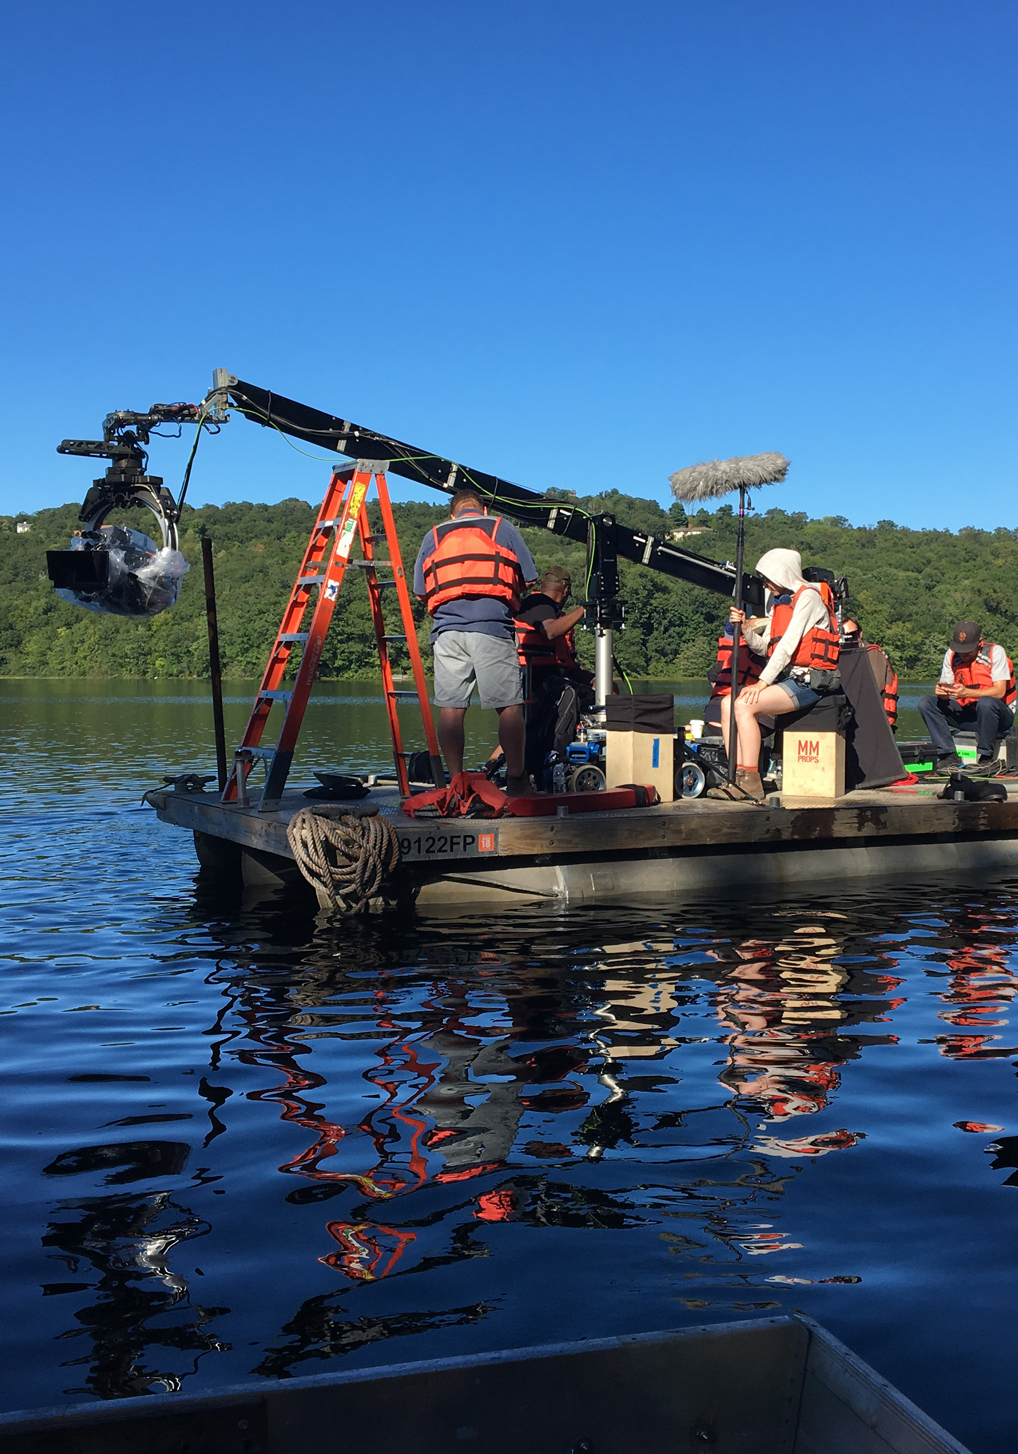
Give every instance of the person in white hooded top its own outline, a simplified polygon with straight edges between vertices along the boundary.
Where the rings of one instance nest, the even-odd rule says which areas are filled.
[[[789,549],[776,549],[766,552],[757,563],[756,572],[769,592],[768,615],[758,618],[747,618],[745,612],[732,608],[729,619],[742,624],[745,643],[753,651],[769,658],[757,682],[740,689],[735,706],[738,757],[736,782],[740,792],[736,795],[723,788],[712,790],[714,796],[750,796],[763,799],[764,793],[759,773],[761,734],[758,719],[762,716],[778,716],[813,705],[822,695],[810,685],[814,668],[794,664],[801,643],[815,632],[837,632],[837,623],[819,585],[804,580],[800,553]],[[794,601],[777,639],[771,642],[775,606],[781,597]],[[730,751],[728,711],[721,713],[726,750]]]

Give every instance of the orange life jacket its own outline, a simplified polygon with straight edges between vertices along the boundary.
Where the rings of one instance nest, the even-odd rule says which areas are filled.
[[[550,641],[536,624],[532,624],[517,618],[514,623],[516,629],[519,660],[523,667],[573,669],[576,665],[574,632],[571,630]]]
[[[772,610],[768,654],[772,654],[789,625],[796,603],[804,590],[813,590],[819,593],[828,613],[828,627],[814,626],[805,632],[792,657],[791,666],[832,671],[837,667],[840,650],[840,634],[835,613],[833,592],[825,582],[801,586],[788,604],[776,604]]]
[[[951,668],[953,672],[955,684],[966,686],[985,687],[992,685],[991,663],[993,643],[981,641],[976,655],[965,662],[954,652],[951,657]],[[1011,705],[1016,699],[1016,684],[1012,659],[1005,654],[1009,675],[1004,700],[1007,705]],[[979,699],[972,697],[960,697],[956,699],[959,705],[965,706]]]
[[[494,539],[502,517],[467,515],[439,523],[432,532],[432,549],[423,562],[426,606],[431,615],[444,603],[464,597],[492,597],[506,601],[511,612],[518,610],[520,589],[523,583],[521,567],[515,554]]]
[[[572,629],[550,641],[538,623],[531,623],[518,617],[514,622],[517,636],[517,644],[520,663],[523,667],[569,670],[576,668],[575,635]]]
[[[715,665],[711,672],[712,696],[730,696],[731,690],[733,651],[733,638],[723,634],[718,640],[718,650]],[[759,679],[766,660],[751,651],[743,640],[740,645],[738,682],[740,688]]]
[[[889,725],[893,730],[897,719],[899,680],[898,675],[886,654],[879,646],[871,643],[861,643],[861,648],[869,653],[876,683],[881,695],[881,700]]]

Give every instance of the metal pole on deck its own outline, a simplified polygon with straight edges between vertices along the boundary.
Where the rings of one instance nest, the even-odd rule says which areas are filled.
[[[739,680],[742,627],[737,621],[734,625],[732,651],[729,738],[728,782],[732,784],[736,781],[738,746],[735,704],[739,689]],[[743,564],[744,552],[745,488],[740,486],[738,528],[735,567],[734,605],[738,610],[743,610]]]
[[[619,577],[617,551],[617,524],[614,514],[605,513],[591,520],[593,554],[591,580],[593,591],[595,643],[595,698],[597,706],[603,706],[613,691],[614,637],[615,626],[621,625],[622,618],[619,600]]]
[[[216,598],[211,537],[204,533],[201,538],[209,650],[209,661],[212,692],[214,728],[219,789],[221,793],[225,790],[227,779],[227,760],[217,613]]]
[[[597,706],[604,706],[606,699],[612,694],[613,682],[613,648],[614,632],[612,628],[597,626],[595,630],[595,700]]]

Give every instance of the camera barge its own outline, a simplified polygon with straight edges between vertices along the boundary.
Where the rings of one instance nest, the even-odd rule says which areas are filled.
[[[560,498],[550,498],[257,387],[218,369],[202,404],[155,405],[145,414],[122,410],[106,416],[103,440],[64,440],[60,452],[111,461],[85,498],[80,517],[85,528],[71,550],[49,553],[49,574],[66,596],[89,608],[124,615],[153,614],[175,600],[122,600],[111,577],[110,512],[138,506],[150,511],[161,525],[164,555],[175,553],[177,523],[201,431],[218,431],[233,410],[256,423],[347,457],[334,467],[238,750],[228,768],[222,719],[211,551],[203,541],[219,774],[218,794],[191,773],[146,796],[163,821],[193,832],[201,863],[241,875],[247,884],[314,882],[320,902],[373,907],[409,898],[422,908],[499,903],[561,904],[653,893],[703,892],[735,884],[801,888],[826,879],[1005,868],[1018,862],[1018,804],[1012,801],[939,801],[928,784],[890,785],[907,776],[864,662],[844,662],[843,688],[858,728],[852,748],[854,790],[845,796],[841,778],[829,797],[794,798],[787,770],[782,796],[756,802],[691,800],[615,808],[610,795],[578,791],[541,804],[555,816],[537,816],[531,799],[494,819],[417,819],[403,811],[411,796],[410,762],[441,791],[445,780],[386,481],[388,472],[449,495],[465,483],[499,513],[588,546],[587,619],[595,635],[596,701],[603,707],[612,691],[614,631],[621,623],[619,559],[710,590],[753,610],[762,605],[762,582],[741,569],[741,522],[748,488],[782,479],[788,463],[779,454],[717,462],[680,472],[694,495],[740,489],[740,546],[735,564],[717,563]],[[306,796],[288,784],[295,748],[338,596],[348,571],[366,582],[393,747],[396,784],[372,789],[369,803],[318,805],[327,818],[311,820]],[[199,427],[177,501],[147,469],[148,437],[165,423]],[[405,700],[419,708],[427,749],[416,754],[404,749],[399,707]],[[812,721],[808,729],[845,749],[838,726]],[[366,498],[374,482],[383,531],[373,534]],[[394,683],[408,674],[397,653],[408,655],[414,689],[398,690]],[[624,778],[645,781],[636,748]],[[847,586],[826,571],[810,576],[843,593]],[[311,847],[295,849],[297,819],[307,830]],[[265,746],[269,722],[281,716],[276,745]],[[335,847],[342,830],[355,846],[347,858]],[[357,893],[335,886],[353,877]],[[671,765],[663,798],[672,797]]]
[[[560,816],[417,820],[403,813],[397,789],[376,787],[361,804],[319,806],[334,816],[378,811],[392,826],[401,852],[398,874],[372,907],[383,908],[397,896],[412,899],[421,910],[515,905],[548,906],[630,899],[636,894],[704,894],[730,887],[788,889],[799,895],[825,880],[858,880],[949,872],[996,871],[1018,865],[1018,800],[975,802],[940,801],[931,783],[900,788],[861,790],[833,800],[780,798],[765,806],[702,799]],[[309,805],[301,789],[286,790],[277,806],[264,812],[220,801],[218,794],[168,787],[147,794],[162,821],[193,832],[201,865],[240,877],[249,886],[275,886],[308,892],[286,834],[290,820]]]

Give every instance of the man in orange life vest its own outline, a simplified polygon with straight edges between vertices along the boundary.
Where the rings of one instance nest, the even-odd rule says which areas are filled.
[[[951,644],[945,654],[941,674],[933,695],[920,698],[918,709],[939,755],[935,766],[937,771],[959,770],[962,764],[951,735],[952,729],[975,725],[978,748],[978,763],[971,771],[987,775],[994,770],[993,756],[997,737],[1008,732],[1014,720],[1011,704],[1015,699],[1015,681],[1012,663],[1001,646],[982,640],[979,624],[971,621],[957,622]]]
[[[743,687],[736,697],[736,721],[738,745],[737,794],[724,787],[710,790],[710,796],[731,797],[746,795],[762,800],[764,793],[758,767],[761,744],[759,717],[783,715],[815,704],[824,692],[834,688],[839,652],[839,631],[832,594],[828,585],[804,580],[799,552],[773,548],[759,559],[756,569],[772,597],[768,616],[747,620],[745,613],[733,607],[729,619],[743,623],[745,641],[750,650],[768,658],[758,680]],[[727,744],[727,713],[723,715]]]
[[[529,672],[529,698],[531,702],[526,751],[528,771],[539,773],[549,749],[563,753],[573,740],[581,711],[593,703],[593,674],[581,667],[575,653],[574,628],[586,613],[583,605],[566,612],[564,605],[571,592],[571,575],[564,567],[552,566],[543,572],[539,589],[522,600],[516,621],[518,647],[521,665]]]
[[[524,768],[525,733],[522,674],[516,647],[513,620],[524,585],[534,584],[538,572],[530,552],[516,528],[500,517],[490,516],[478,493],[462,488],[452,496],[449,519],[434,527],[424,538],[414,569],[414,592],[426,605],[433,619],[431,636],[434,652],[434,700],[439,709],[438,737],[451,777],[463,771],[465,715],[476,683],[482,707],[498,711],[498,736],[506,761],[508,794],[522,794],[531,790]]]

